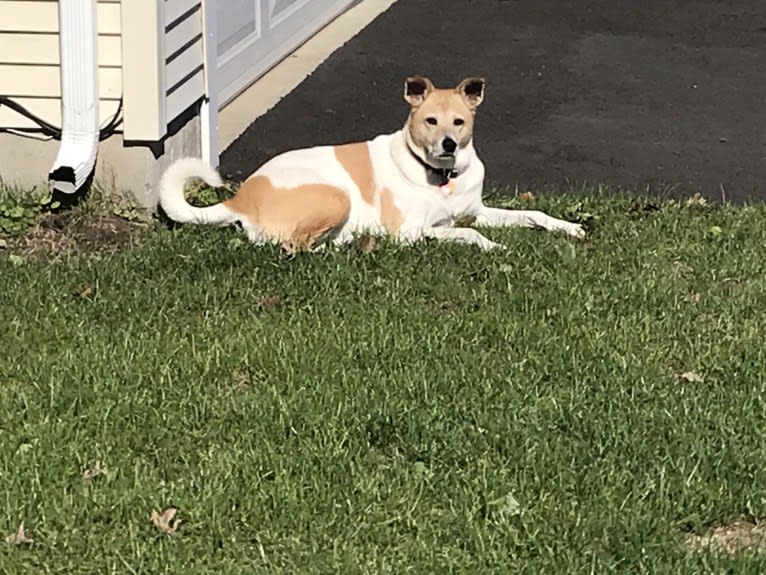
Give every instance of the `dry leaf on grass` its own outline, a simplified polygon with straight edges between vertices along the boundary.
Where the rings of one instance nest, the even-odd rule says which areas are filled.
[[[34,541],[27,537],[25,533],[24,522],[22,521],[19,526],[17,531],[5,537],[4,541],[8,544],[15,545],[30,544]]]
[[[697,292],[695,292],[687,296],[687,300],[692,303],[695,304],[699,303],[701,299],[701,294]]]
[[[688,371],[679,375],[679,378],[687,382],[692,383],[700,383],[704,380],[701,375],[694,371]]]
[[[172,507],[168,508],[160,514],[155,510],[152,511],[150,518],[152,522],[161,532],[171,534],[176,532],[180,525],[181,520],[173,520],[178,510],[175,508]]]
[[[674,279],[685,280],[687,281],[693,279],[695,275],[694,268],[687,263],[679,259],[675,259],[672,263],[672,268],[670,269],[670,273]]]
[[[262,309],[268,309],[276,307],[280,303],[280,299],[278,296],[270,295],[263,295],[259,297],[258,303]]]
[[[236,390],[241,391],[245,391],[249,389],[252,385],[250,374],[246,370],[241,369],[235,370],[232,374],[232,381]]]
[[[492,509],[492,513],[496,518],[504,520],[521,514],[521,506],[517,499],[510,493],[493,501],[488,502],[488,506]]]
[[[367,235],[362,239],[361,243],[360,248],[363,253],[368,253],[376,249],[378,242],[377,238],[371,235]]]
[[[700,193],[696,193],[685,201],[687,206],[703,206],[707,205],[707,200]]]
[[[91,468],[87,469],[83,472],[83,481],[88,482],[105,472],[105,467],[103,467],[101,461],[96,461],[95,465]]]
[[[88,299],[92,297],[94,293],[94,288],[90,285],[86,285],[80,292],[79,290],[78,296],[82,299]]]

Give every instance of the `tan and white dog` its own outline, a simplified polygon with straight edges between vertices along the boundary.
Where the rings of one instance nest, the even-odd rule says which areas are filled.
[[[473,219],[478,226],[522,226],[561,231],[581,238],[585,232],[580,225],[557,219],[539,211],[498,209],[485,206],[482,200],[484,167],[473,146],[474,116],[483,99],[485,82],[480,78],[466,78],[453,89],[437,89],[428,78],[416,76],[405,80],[404,98],[411,107],[404,129],[363,142],[315,147],[285,152],[266,162],[243,183],[233,197],[218,204],[203,208],[191,206],[184,198],[184,186],[191,178],[200,178],[214,188],[222,185],[219,174],[202,160],[191,158],[180,159],[170,166],[161,178],[159,200],[166,214],[174,221],[220,225],[240,223],[252,242],[277,242],[290,250],[314,248],[327,242],[344,243],[360,233],[385,234],[406,242],[413,242],[423,238],[435,238],[475,244],[483,249],[502,247],[472,228],[454,227],[456,220]]]

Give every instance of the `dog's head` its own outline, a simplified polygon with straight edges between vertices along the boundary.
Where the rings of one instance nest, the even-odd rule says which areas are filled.
[[[426,163],[435,167],[452,168],[460,151],[471,143],[473,134],[474,116],[483,99],[485,82],[483,78],[472,77],[464,79],[453,89],[437,89],[429,79],[420,76],[406,78],[404,90],[404,98],[410,106],[410,114],[405,128],[410,144]]]

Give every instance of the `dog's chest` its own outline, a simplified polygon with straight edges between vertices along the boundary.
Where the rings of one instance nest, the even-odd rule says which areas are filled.
[[[380,188],[390,191],[395,207],[401,215],[403,228],[417,228],[444,225],[451,225],[454,221],[472,213],[480,208],[484,170],[481,161],[474,155],[471,162],[455,177],[445,180],[441,185],[432,183],[435,178],[430,178],[420,165],[409,157],[409,152],[400,133],[378,137],[371,143],[371,147],[377,184]]]
[[[397,205],[404,216],[405,224],[415,226],[429,226],[450,225],[453,221],[473,212],[481,197],[481,182],[472,184],[468,181],[455,178],[441,186],[434,186],[430,188],[406,189],[397,194]]]

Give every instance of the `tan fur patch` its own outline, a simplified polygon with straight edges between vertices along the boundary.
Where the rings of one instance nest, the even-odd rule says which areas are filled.
[[[396,206],[393,199],[393,193],[386,187],[381,188],[381,199],[380,204],[381,216],[381,222],[385,229],[391,234],[395,234],[399,231],[404,219],[401,212]]]
[[[351,177],[359,189],[362,197],[368,204],[373,205],[375,200],[376,188],[372,163],[368,144],[364,142],[335,146],[334,149],[336,158]]]
[[[254,225],[258,227],[269,237],[279,242],[287,249],[292,251],[310,248],[318,238],[344,222],[348,217],[351,205],[347,194],[339,188],[325,184],[307,184],[291,188],[283,188],[275,187],[267,176],[255,176],[244,182],[234,197],[223,202],[228,208],[243,215]]]

